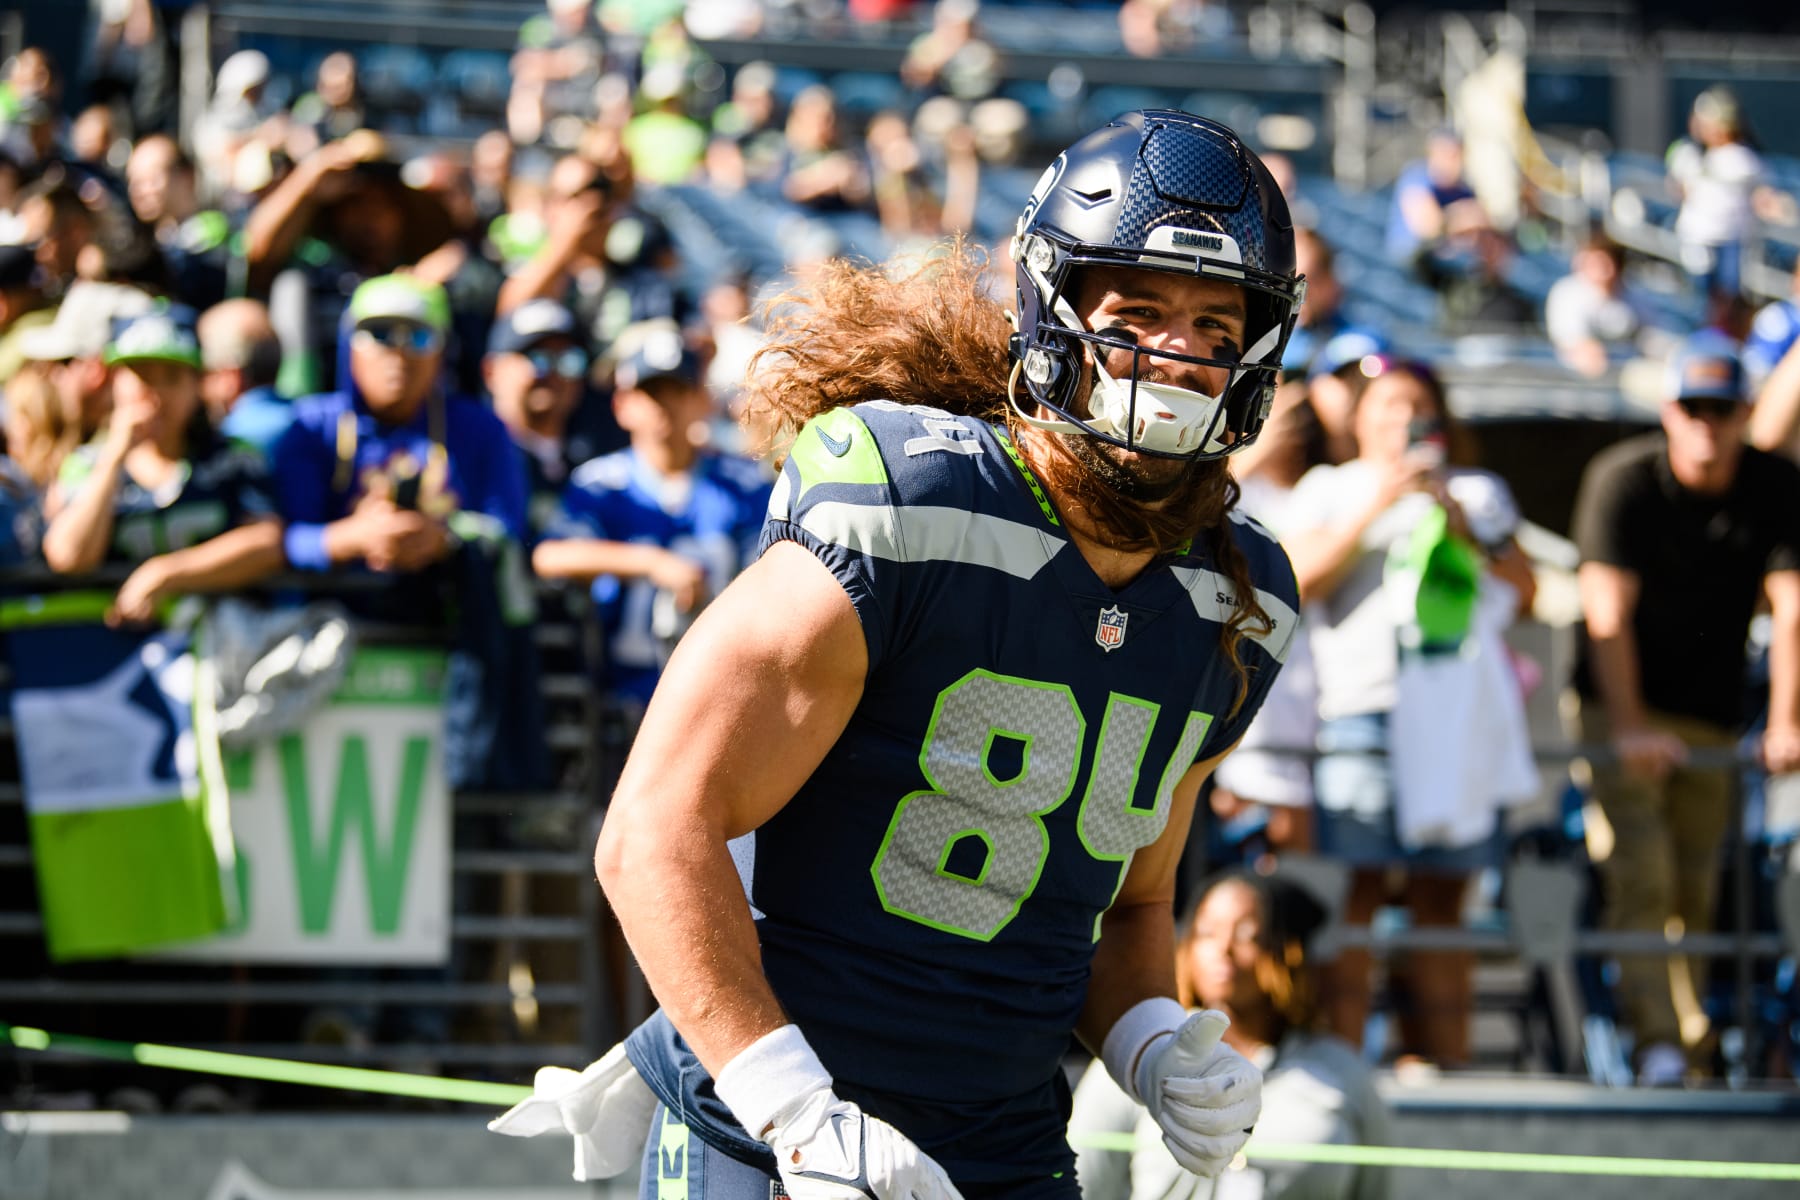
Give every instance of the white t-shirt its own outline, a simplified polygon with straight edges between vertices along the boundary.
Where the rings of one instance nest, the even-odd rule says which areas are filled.
[[[1385,584],[1388,553],[1406,541],[1435,501],[1423,492],[1402,496],[1372,521],[1364,532],[1354,561],[1331,594],[1306,605],[1304,616],[1310,635],[1319,690],[1319,715],[1322,721],[1366,713],[1391,711],[1396,698],[1399,622],[1404,606]],[[1340,465],[1316,467],[1300,480],[1286,508],[1283,536],[1328,527],[1368,508],[1380,487],[1376,467],[1360,459]],[[1449,494],[1462,507],[1477,538],[1491,547],[1509,539],[1519,522],[1518,509],[1505,482],[1489,471],[1450,467],[1446,475]]]
[[[1595,340],[1605,343],[1625,342],[1634,337],[1643,322],[1637,308],[1624,296],[1612,296],[1576,274],[1559,279],[1551,288],[1546,299],[1546,328],[1551,342],[1560,347]]]
[[[1670,174],[1683,188],[1683,202],[1676,219],[1676,233],[1684,243],[1717,246],[1735,243],[1745,235],[1751,216],[1751,193],[1764,177],[1763,163],[1755,151],[1741,144],[1731,143],[1702,151],[1694,146],[1672,156],[1669,165]]]

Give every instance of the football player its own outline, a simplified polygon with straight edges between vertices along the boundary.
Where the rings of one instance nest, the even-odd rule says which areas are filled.
[[[1223,460],[1261,429],[1301,293],[1286,205],[1264,166],[1228,128],[1178,111],[1132,112],[1071,146],[1042,176],[1016,228],[1017,329],[982,290],[982,265],[955,254],[904,278],[839,263],[780,311],[751,405],[789,438],[757,561],[712,603],[674,652],[624,770],[597,847],[597,872],[662,1009],[587,1073],[540,1076],[538,1094],[499,1123],[511,1133],[563,1127],[578,1134],[578,1170],[613,1167],[648,1115],[642,1195],[677,1184],[703,1198],[1078,1198],[1065,1127],[1069,1095],[1060,1063],[1075,1033],[1131,1096],[1145,1102],[1182,1165],[1212,1176],[1238,1152],[1261,1106],[1258,1070],[1218,1041],[1224,1017],[1182,1011],[1171,974],[1173,881],[1199,787],[1255,714],[1295,632],[1297,595],[1285,553],[1261,528],[1239,516]]]

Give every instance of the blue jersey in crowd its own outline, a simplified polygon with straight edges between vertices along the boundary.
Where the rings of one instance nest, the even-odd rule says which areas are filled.
[[[1753,382],[1759,386],[1800,337],[1800,304],[1791,298],[1772,302],[1759,311],[1744,345],[1743,358],[1745,368]]]
[[[352,388],[295,401],[293,422],[276,444],[272,459],[274,484],[282,514],[288,521],[286,547],[289,562],[299,570],[324,570],[330,567],[324,549],[324,526],[348,515],[363,496],[375,488],[387,491],[404,506],[443,517],[458,511],[482,513],[497,520],[509,536],[522,542],[526,539],[526,487],[520,455],[501,421],[484,405],[467,397],[438,395],[428,399],[414,419],[403,425],[386,425],[368,411]]]
[[[838,1091],[914,1139],[960,1183],[1069,1184],[1074,1161],[1065,1139],[1068,1092],[1060,1065],[1085,998],[1095,941],[1133,853],[1163,832],[1175,787],[1190,766],[1231,746],[1259,707],[1296,627],[1297,590],[1283,551],[1259,525],[1231,522],[1274,630],[1241,646],[1251,679],[1244,699],[1219,637],[1234,604],[1231,584],[1199,545],[1114,592],[1094,574],[1004,434],[973,418],[878,402],[822,414],[802,431],[777,483],[762,543],[792,540],[815,554],[840,580],[861,619],[870,657],[866,688],[847,729],[790,803],[754,835],[747,880],[766,972],[777,996],[837,1080]],[[631,1036],[629,1053],[660,1096],[706,1142],[748,1162],[773,1163],[730,1117],[686,1045],[659,1013]]]
[[[703,453],[689,471],[674,477],[662,477],[629,448],[587,462],[573,472],[563,497],[563,511],[549,537],[592,538],[657,545],[700,563],[706,569],[708,595],[715,595],[742,569],[754,552],[767,508],[770,484],[762,467],[750,459]],[[655,629],[656,586],[644,578],[623,583],[604,575],[593,584],[607,640],[606,683],[608,690],[646,704],[660,674],[664,642]]]

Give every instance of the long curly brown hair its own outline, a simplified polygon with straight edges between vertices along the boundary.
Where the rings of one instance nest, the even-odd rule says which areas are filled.
[[[1221,461],[1195,462],[1165,501],[1149,507],[1097,472],[1093,452],[1078,442],[1086,436],[1046,433],[1019,422],[1006,396],[1016,382],[1006,345],[1014,327],[1005,308],[992,296],[986,255],[958,239],[910,265],[871,266],[838,259],[825,264],[807,284],[778,295],[762,308],[767,342],[750,363],[742,418],[762,452],[779,462],[805,422],[830,409],[875,400],[931,407],[1005,426],[1014,442],[1045,446],[1050,452],[1035,457],[1060,508],[1078,510],[1114,549],[1171,554],[1203,539],[1237,599],[1220,637],[1239,684],[1233,715],[1248,694],[1249,670],[1241,654],[1242,638],[1252,630],[1266,636],[1274,624],[1259,602],[1247,561],[1228,527],[1240,491]]]

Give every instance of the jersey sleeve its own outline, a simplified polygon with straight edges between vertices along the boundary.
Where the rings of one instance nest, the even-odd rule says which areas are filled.
[[[900,563],[905,561],[902,530],[887,466],[872,430],[853,409],[834,409],[814,418],[801,429],[770,495],[768,513],[757,549],[758,557],[776,542],[792,541],[809,550],[832,572],[853,603],[864,632],[872,666],[890,646],[900,598]]]
[[[1232,531],[1249,565],[1259,604],[1272,624],[1266,632],[1254,620],[1245,626],[1236,654],[1246,672],[1241,701],[1214,720],[1196,757],[1197,762],[1219,755],[1237,744],[1262,707],[1301,629],[1297,583],[1285,550],[1261,525],[1234,515]]]

